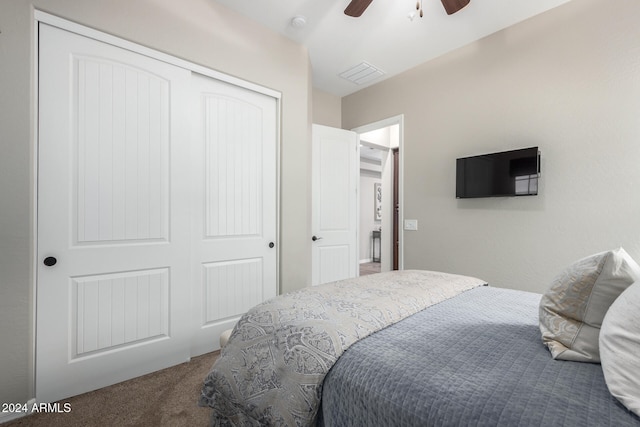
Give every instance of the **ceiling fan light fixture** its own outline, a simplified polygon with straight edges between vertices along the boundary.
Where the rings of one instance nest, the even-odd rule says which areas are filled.
[[[422,0],[417,0],[416,5],[416,10],[417,10],[420,17],[421,18],[423,17]]]

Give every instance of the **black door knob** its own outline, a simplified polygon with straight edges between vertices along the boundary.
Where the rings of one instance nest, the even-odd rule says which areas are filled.
[[[57,263],[57,259],[55,257],[49,256],[50,257],[46,257],[43,262],[45,266],[46,266],[50,267],[55,265]]]
[[[321,240],[322,238],[323,237],[318,237],[314,235],[312,238],[312,242],[313,241]]]
[[[269,243],[269,248],[272,248],[276,245],[272,242]]]

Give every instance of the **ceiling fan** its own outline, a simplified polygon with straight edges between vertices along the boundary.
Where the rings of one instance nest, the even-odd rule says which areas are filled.
[[[357,17],[361,16],[373,0],[352,0],[344,11],[345,14],[352,17]],[[467,5],[471,0],[441,0],[444,7],[448,15],[455,13]]]

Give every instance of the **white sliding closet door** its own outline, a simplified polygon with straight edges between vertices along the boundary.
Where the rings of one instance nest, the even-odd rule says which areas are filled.
[[[253,306],[277,294],[276,270],[277,236],[277,190],[277,111],[275,98],[193,73],[192,81],[195,101],[192,105],[194,155],[191,167],[198,177],[193,184],[196,196],[193,210],[202,214],[195,217],[192,241],[194,286],[193,290],[195,333],[192,343],[192,356],[219,349],[218,337],[222,331],[232,327],[243,313]]]
[[[40,402],[50,402],[111,384],[188,360],[190,351],[190,186],[189,118],[185,106],[189,105],[190,71],[157,60],[40,23],[39,67],[38,229],[36,396]]]

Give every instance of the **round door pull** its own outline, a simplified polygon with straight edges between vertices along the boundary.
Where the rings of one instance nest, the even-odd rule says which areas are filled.
[[[323,237],[318,237],[314,235],[312,238],[312,242],[313,240],[314,242],[318,240],[321,240],[322,238]]]
[[[55,257],[49,256],[50,257],[46,257],[43,262],[45,266],[46,266],[50,267],[55,265],[57,263],[57,259]]]
[[[276,245],[272,242],[269,243],[269,248],[272,248]]]

